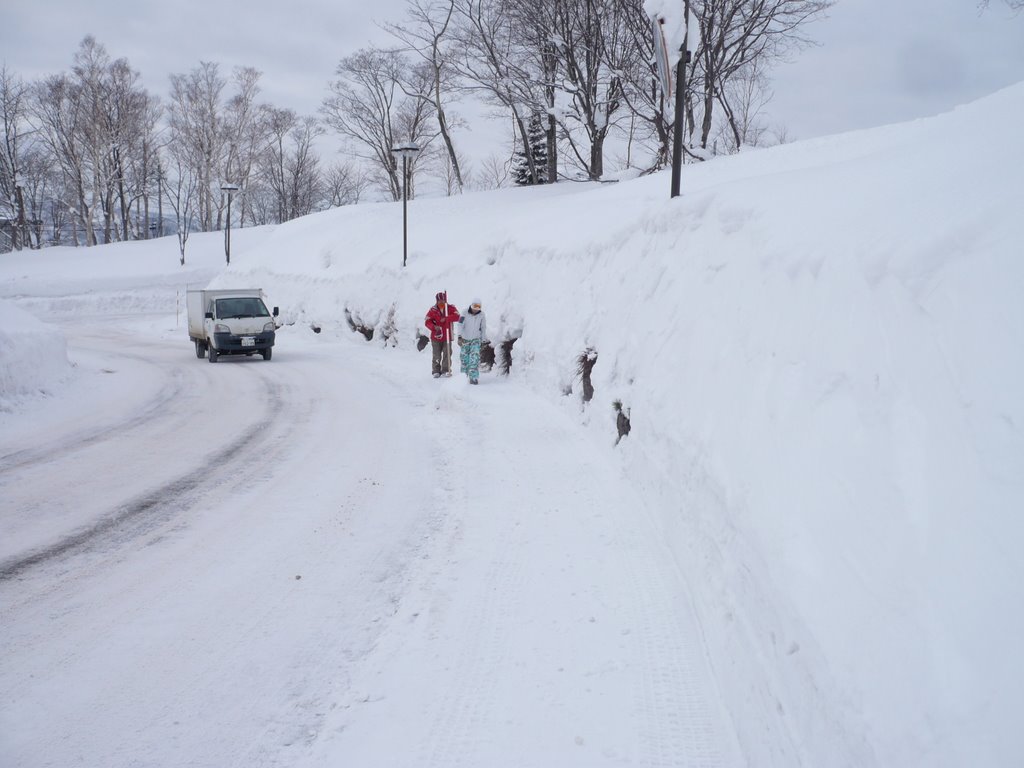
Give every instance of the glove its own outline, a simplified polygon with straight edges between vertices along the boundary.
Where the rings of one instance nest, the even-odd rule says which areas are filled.
[[[462,347],[464,343],[465,340],[461,337],[459,337],[457,342],[459,347]]]

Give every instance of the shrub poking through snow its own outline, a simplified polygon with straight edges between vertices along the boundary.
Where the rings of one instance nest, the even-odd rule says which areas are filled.
[[[582,396],[583,402],[590,402],[594,394],[594,388],[591,381],[591,372],[597,360],[598,355],[595,349],[588,347],[577,359],[577,374],[581,377],[583,390]]]
[[[490,371],[493,367],[495,363],[495,358],[496,354],[493,345],[488,341],[481,345],[480,358],[480,369],[486,371]]]
[[[352,331],[361,333],[367,341],[372,341],[374,334],[374,328],[370,326],[367,326],[356,320],[347,308],[345,311],[345,318],[348,325]]]
[[[398,330],[395,317],[396,313],[396,305],[392,304],[384,321],[380,327],[380,332],[385,346],[389,346],[396,347],[398,342]]]
[[[631,430],[629,415],[629,409],[623,407],[621,400],[615,400],[612,405],[616,412],[616,424],[618,435],[615,445],[618,445],[622,438],[629,434]]]
[[[498,363],[500,374],[507,375],[510,373],[512,364],[512,348],[519,337],[508,337],[505,341],[501,342],[500,347],[501,354]]]

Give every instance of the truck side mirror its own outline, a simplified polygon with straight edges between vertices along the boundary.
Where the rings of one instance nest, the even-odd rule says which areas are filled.
[[[211,312],[206,312],[204,316],[206,318],[204,319],[208,319],[212,320],[213,318],[213,313]]]
[[[279,307],[275,306],[272,313],[275,318],[279,315]]]

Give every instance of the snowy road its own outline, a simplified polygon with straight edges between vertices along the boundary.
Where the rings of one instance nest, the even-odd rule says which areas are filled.
[[[512,382],[489,375],[474,389],[459,379],[432,381],[425,356],[285,328],[272,362],[231,358],[212,365],[195,358],[185,338],[161,321],[95,322],[65,328],[81,380],[32,414],[11,420],[0,441],[0,762],[6,766],[256,766],[382,765],[393,766],[730,766],[740,764],[729,719],[721,706],[683,580],[606,445],[596,447],[565,413]]]

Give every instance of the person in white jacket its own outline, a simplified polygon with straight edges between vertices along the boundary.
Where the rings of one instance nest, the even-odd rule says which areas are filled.
[[[478,298],[474,298],[471,303],[468,312],[458,319],[459,327],[460,363],[461,371],[467,375],[471,384],[476,385],[479,381],[479,367],[481,346],[488,342],[486,330],[486,319],[481,302]]]

